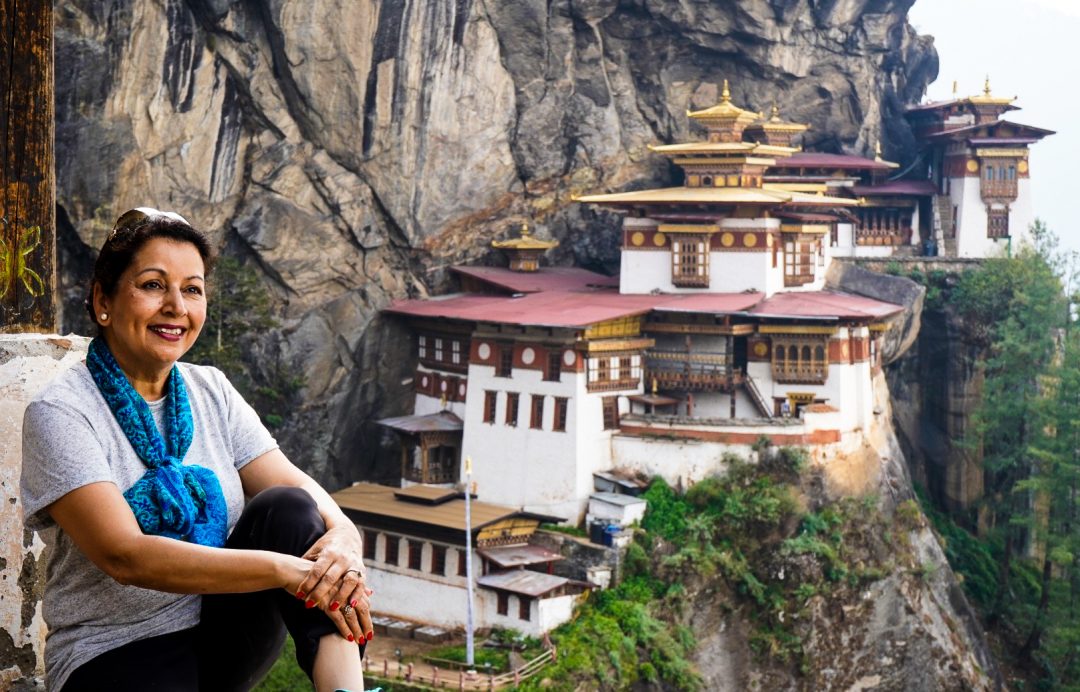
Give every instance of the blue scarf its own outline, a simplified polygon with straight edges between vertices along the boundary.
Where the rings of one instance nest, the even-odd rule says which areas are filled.
[[[166,382],[165,421],[165,439],[158,429],[148,404],[129,382],[103,339],[99,337],[90,342],[86,364],[99,390],[136,453],[148,467],[147,471],[124,495],[143,532],[214,547],[223,547],[227,536],[227,505],[218,479],[211,470],[202,466],[181,464],[193,439],[194,425],[184,381],[178,367],[174,365]]]

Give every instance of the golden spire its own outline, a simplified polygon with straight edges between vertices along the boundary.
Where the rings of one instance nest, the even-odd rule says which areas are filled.
[[[771,119],[774,121],[780,121],[780,111],[775,101],[773,102],[771,113]]]
[[[985,81],[983,94],[987,97],[991,97],[992,93],[991,89],[990,78],[988,74],[987,75]]]
[[[958,80],[954,80],[952,86],[952,94],[954,98],[954,99],[958,97]]]
[[[653,376],[652,381],[652,393],[655,397],[656,396],[658,392],[658,385],[657,378]]]
[[[731,95],[729,87],[729,83],[727,79],[724,79],[721,97],[721,103],[730,103],[731,99]]]
[[[521,227],[520,232],[520,236],[523,238],[528,238],[531,234],[527,221],[523,221]]]

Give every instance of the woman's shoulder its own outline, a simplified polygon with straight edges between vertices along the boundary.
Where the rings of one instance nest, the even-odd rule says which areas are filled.
[[[75,404],[87,401],[87,394],[96,392],[97,388],[84,361],[79,361],[53,378],[32,397],[31,403],[40,402],[63,402]]]
[[[202,392],[217,398],[229,399],[233,388],[227,376],[219,368],[209,365],[202,365],[185,362],[176,362],[190,395],[194,391]]]

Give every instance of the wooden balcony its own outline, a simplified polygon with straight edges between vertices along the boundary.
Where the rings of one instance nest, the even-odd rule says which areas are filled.
[[[981,196],[983,200],[1001,200],[1012,201],[1018,198],[1018,185],[1016,180],[986,180],[985,178],[981,180],[980,187]]]
[[[824,384],[828,376],[828,365],[822,364],[784,366],[774,363],[773,368],[773,377],[776,382],[783,384]]]
[[[628,377],[630,378],[604,379],[587,382],[587,392],[593,392],[622,391],[636,389],[640,383],[640,378],[636,377]]]
[[[697,353],[681,351],[650,350],[645,353],[646,382],[650,385],[654,380],[659,388],[667,390],[708,392],[713,391],[730,391],[736,382],[741,381],[741,373],[731,368],[728,355],[723,353]]]

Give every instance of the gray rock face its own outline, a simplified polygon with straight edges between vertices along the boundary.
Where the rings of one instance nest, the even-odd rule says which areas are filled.
[[[490,262],[488,244],[524,216],[563,242],[555,261],[604,267],[617,261],[617,226],[613,217],[573,204],[571,194],[668,182],[673,172],[646,151],[647,144],[691,137],[684,109],[712,105],[726,77],[738,103],[763,111],[776,102],[788,118],[812,123],[807,146],[865,153],[881,138],[888,156],[900,160],[911,137],[899,116],[902,103],[918,100],[938,69],[931,39],[917,36],[905,20],[912,0],[739,0],[725,3],[687,0],[457,0],[433,3],[416,0],[56,0],[57,154],[65,328],[87,329],[79,304],[90,258],[119,212],[140,204],[176,209],[242,256],[273,294],[283,327],[258,339],[253,360],[276,358],[304,376],[303,400],[278,435],[292,457],[331,486],[379,473],[383,437],[369,421],[405,411],[408,345],[377,313],[396,297],[423,294],[440,282],[451,262]]]

